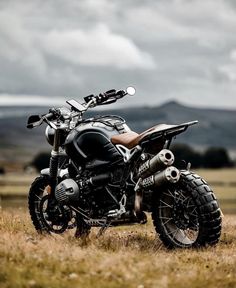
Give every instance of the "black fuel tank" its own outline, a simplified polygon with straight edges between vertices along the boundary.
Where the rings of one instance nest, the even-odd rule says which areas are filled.
[[[112,136],[117,134],[126,132],[130,130],[127,125],[123,122],[117,121],[118,117],[114,116],[104,116],[100,118],[94,118],[81,123],[74,129],[70,132],[66,139],[65,144],[65,149],[68,156],[78,165],[83,165],[87,162],[94,160],[99,160],[111,163],[116,161],[123,158],[122,157],[110,140]]]

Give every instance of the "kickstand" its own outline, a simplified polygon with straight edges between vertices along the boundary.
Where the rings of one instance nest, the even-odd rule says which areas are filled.
[[[107,224],[103,224],[105,225],[101,227],[98,232],[96,238],[98,238],[104,234],[106,230],[110,227],[110,223],[105,223]]]

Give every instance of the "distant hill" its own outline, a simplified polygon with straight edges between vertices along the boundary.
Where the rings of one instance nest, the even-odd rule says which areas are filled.
[[[87,113],[88,117],[100,114],[114,114],[119,115],[125,118],[127,123],[131,129],[137,132],[141,132],[156,124],[161,123],[178,124],[184,122],[195,120],[199,120],[199,124],[192,127],[186,132],[178,136],[176,141],[186,143],[200,148],[210,146],[222,146],[232,150],[236,150],[236,111],[228,110],[195,108],[184,106],[176,102],[172,101],[157,107],[137,107],[121,109],[101,111],[98,110]],[[17,157],[18,159],[22,155],[30,157],[42,150],[49,150],[50,148],[45,139],[44,132],[45,126],[30,130],[26,129],[26,124],[28,116],[32,114],[42,114],[48,112],[48,107],[23,106],[10,107],[0,107],[0,158],[4,158],[8,157],[12,158]]]

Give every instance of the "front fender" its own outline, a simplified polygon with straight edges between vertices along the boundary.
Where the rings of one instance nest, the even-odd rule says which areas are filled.
[[[40,173],[41,176],[48,177],[50,178],[50,169],[48,168],[44,168],[46,169],[42,169]],[[61,169],[60,168],[58,177],[63,178],[68,174],[69,174],[67,167],[66,169]]]

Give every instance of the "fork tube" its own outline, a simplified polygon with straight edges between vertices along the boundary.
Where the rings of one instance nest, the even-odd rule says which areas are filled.
[[[59,156],[60,138],[60,129],[56,129],[58,130],[55,130],[54,138],[54,142],[52,152],[51,150],[50,164],[49,169],[50,167],[50,171],[51,185],[52,190],[53,192],[57,183],[58,170],[59,162]]]

